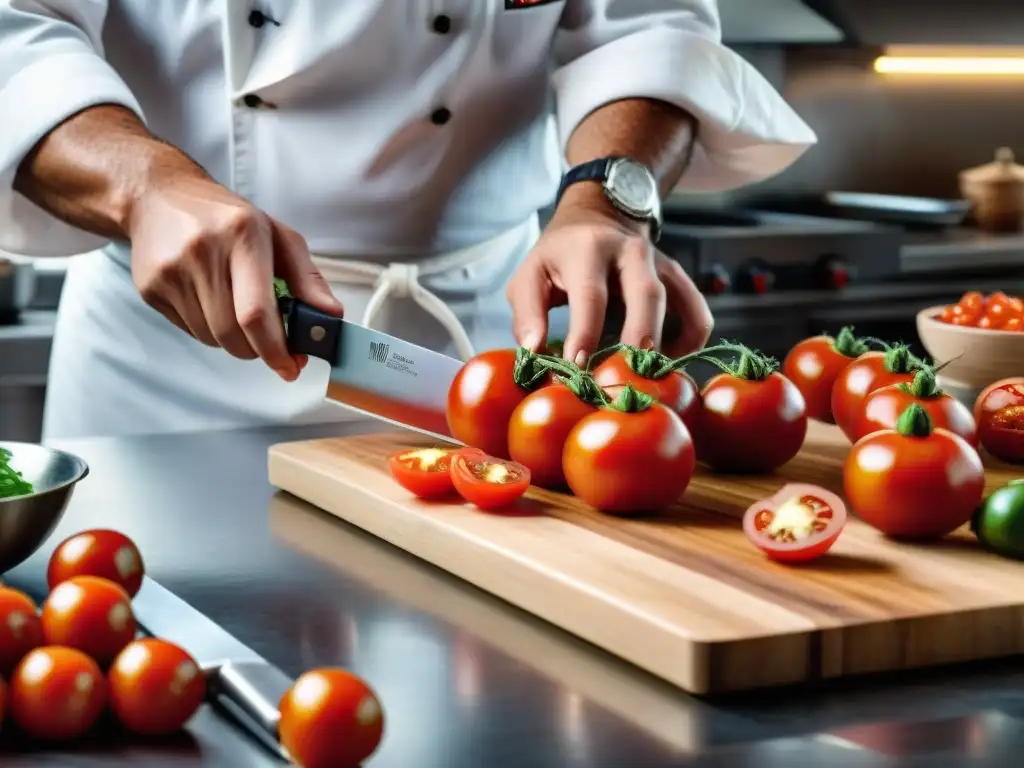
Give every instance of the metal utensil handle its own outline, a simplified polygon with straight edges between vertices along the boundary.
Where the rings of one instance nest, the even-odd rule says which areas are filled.
[[[211,677],[212,699],[216,704],[259,740],[263,745],[284,760],[289,760],[288,754],[280,744],[278,734],[279,714],[278,705],[282,697],[294,682],[279,669],[268,663],[254,662],[229,662],[220,666]]]

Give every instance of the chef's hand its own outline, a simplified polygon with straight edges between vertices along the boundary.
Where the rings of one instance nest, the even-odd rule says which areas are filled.
[[[548,226],[507,287],[507,293],[513,312],[514,333],[519,343],[534,350],[547,340],[549,308],[569,303],[569,330],[564,346],[564,357],[581,364],[597,350],[610,297],[619,298],[625,305],[625,319],[620,340],[628,345],[661,347],[661,335],[666,309],[681,320],[683,334],[663,351],[673,357],[698,350],[706,344],[714,322],[705,299],[682,268],[652,246],[646,224],[633,221],[617,213],[598,188],[596,197],[585,184],[568,189]]]
[[[132,248],[132,277],[144,300],[182,330],[208,346],[221,347],[235,357],[248,360],[260,358],[288,382],[296,379],[305,363],[305,356],[291,355],[286,348],[283,324],[274,299],[273,276],[285,279],[294,295],[327,312],[341,316],[343,308],[312,261],[303,237],[213,181],[202,177],[178,176],[168,183],[155,185],[133,205],[128,230]]]

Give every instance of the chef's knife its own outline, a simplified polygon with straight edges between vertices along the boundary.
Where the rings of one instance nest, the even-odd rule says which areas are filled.
[[[461,361],[325,313],[289,295],[282,295],[279,288],[278,304],[284,321],[289,352],[323,359],[332,366],[325,398],[338,404],[386,421],[454,442],[446,418],[447,395],[451,384],[462,365]]]
[[[279,702],[294,681],[203,614],[146,576],[141,588],[133,600],[133,609],[137,622],[147,634],[172,642],[190,653],[205,673],[208,685],[208,698],[259,740],[261,744],[283,760],[290,759],[278,740]]]

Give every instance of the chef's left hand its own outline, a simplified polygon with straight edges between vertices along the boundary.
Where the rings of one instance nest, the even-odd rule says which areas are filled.
[[[666,309],[681,320],[682,335],[663,351],[673,357],[702,348],[710,335],[714,323],[705,299],[682,268],[651,245],[648,225],[628,219],[617,212],[598,189],[596,197],[589,187],[579,185],[567,191],[546,229],[509,284],[507,293],[513,312],[513,329],[518,343],[535,350],[547,340],[549,308],[569,304],[569,330],[564,346],[564,357],[581,364],[598,348],[610,296],[621,298],[626,310],[621,342],[632,345],[661,347],[661,335]]]

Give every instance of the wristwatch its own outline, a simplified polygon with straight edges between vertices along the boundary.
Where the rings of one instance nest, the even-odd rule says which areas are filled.
[[[576,183],[586,181],[600,182],[606,196],[615,208],[627,217],[650,224],[652,241],[657,242],[660,236],[663,220],[662,206],[657,182],[652,172],[645,165],[626,157],[608,157],[587,162],[572,168],[564,175],[557,194],[556,203],[560,201],[567,188]]]

